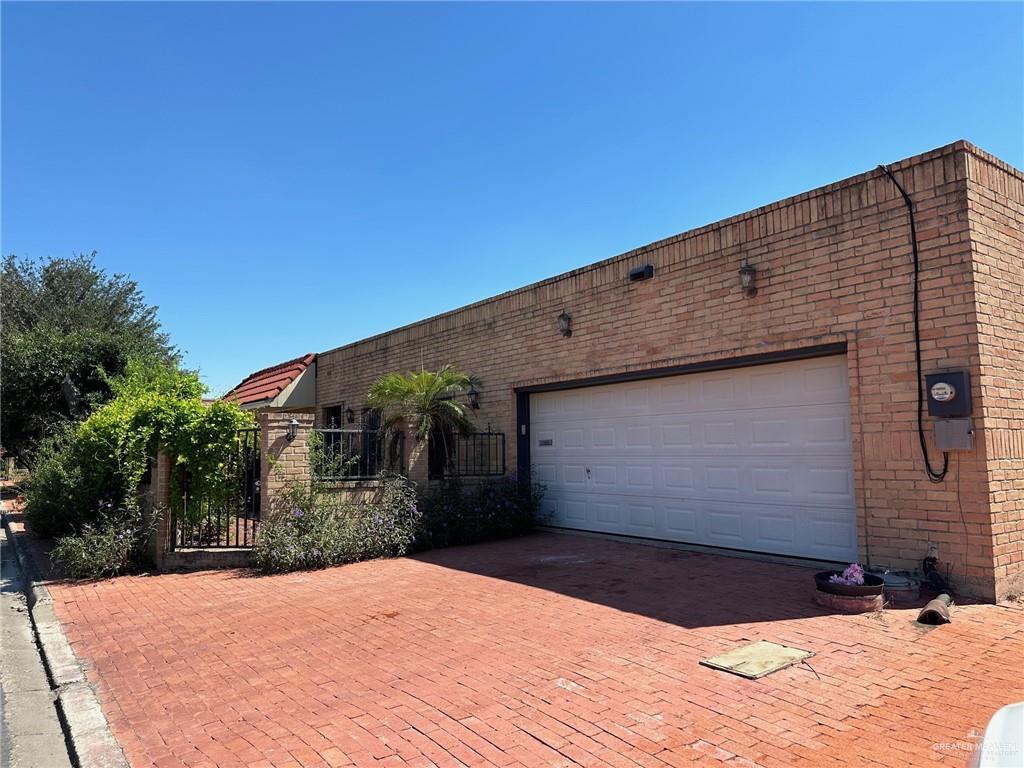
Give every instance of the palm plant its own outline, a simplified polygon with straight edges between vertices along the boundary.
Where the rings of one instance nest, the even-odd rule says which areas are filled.
[[[390,373],[381,377],[371,386],[368,396],[369,405],[380,410],[382,417],[382,429],[395,434],[408,421],[418,439],[427,439],[436,434],[441,435],[443,440],[446,433],[466,435],[474,431],[474,427],[467,413],[466,404],[456,398],[477,384],[476,378],[445,365],[437,371],[424,370],[406,373]]]

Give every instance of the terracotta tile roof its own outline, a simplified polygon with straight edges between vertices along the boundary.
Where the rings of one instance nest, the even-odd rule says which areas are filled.
[[[273,399],[298,377],[315,359],[315,353],[307,353],[306,355],[264,369],[251,374],[225,395],[223,399],[244,405]]]

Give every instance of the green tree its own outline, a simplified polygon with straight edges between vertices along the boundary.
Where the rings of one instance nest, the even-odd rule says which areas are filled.
[[[137,283],[123,274],[109,275],[95,264],[95,254],[67,258],[36,260],[5,256],[0,284],[0,405],[3,409],[2,442],[4,451],[26,461],[44,436],[81,417],[112,397],[109,379],[124,372],[131,358],[144,358],[163,363],[177,363],[178,354],[160,328],[155,307],[147,305]]]
[[[456,371],[447,365],[435,372],[424,370],[417,372],[385,374],[373,383],[368,394],[368,404],[382,412],[382,426],[386,429],[401,428],[405,422],[411,424],[418,439],[427,439],[437,430],[445,430],[465,435],[473,432],[473,425],[467,413],[466,404],[456,399],[477,383],[472,376]]]
[[[450,434],[467,435],[475,430],[467,411],[466,403],[457,399],[478,383],[475,378],[445,365],[436,372],[424,370],[402,374],[397,372],[384,375],[371,386],[368,396],[368,404],[382,412],[382,429],[393,436],[408,422],[418,439],[440,441],[438,456],[449,456],[451,448],[448,442]]]

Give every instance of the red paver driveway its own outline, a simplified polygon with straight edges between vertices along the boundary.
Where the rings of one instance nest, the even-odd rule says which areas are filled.
[[[541,534],[521,539],[293,575],[253,577],[237,572],[129,577],[93,584],[56,584],[52,589],[57,610],[78,654],[87,661],[115,733],[134,766],[335,766],[339,765],[656,766],[670,765],[861,766],[963,765],[964,745],[1000,705],[1023,698],[1024,614],[1016,608],[984,605],[957,607],[952,625],[927,630],[914,625],[915,610],[893,610],[877,616],[829,615],[810,601],[811,572],[806,569],[572,536]],[[810,666],[796,666],[754,682],[702,667],[698,660],[761,638],[814,651]]]

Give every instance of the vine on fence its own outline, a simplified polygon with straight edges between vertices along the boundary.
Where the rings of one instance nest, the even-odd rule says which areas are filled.
[[[169,452],[179,471],[172,472],[171,503],[176,512],[182,512],[184,471],[188,472],[190,493],[216,500],[233,491],[225,481],[237,446],[239,429],[253,424],[252,416],[234,404],[221,401],[202,403],[205,388],[196,374],[163,364],[136,360],[129,364],[124,375],[110,380],[113,398],[75,427],[53,437],[40,453],[26,495],[26,512],[40,534],[53,535],[81,530],[84,525],[95,523],[103,509],[137,505],[139,488],[158,446]]]

